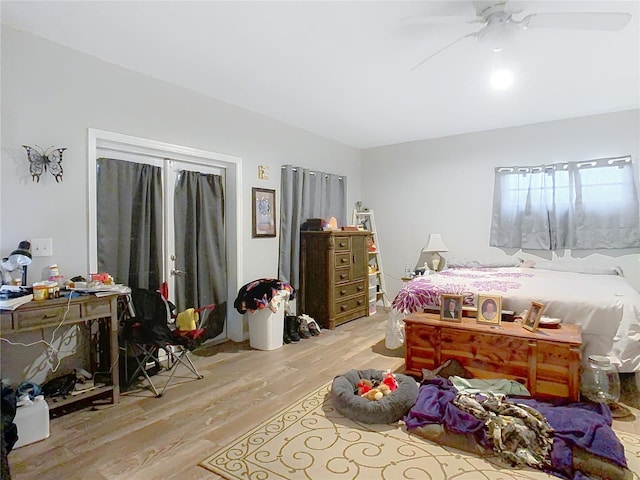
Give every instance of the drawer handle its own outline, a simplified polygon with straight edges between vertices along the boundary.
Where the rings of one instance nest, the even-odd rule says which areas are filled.
[[[358,306],[359,304],[360,306],[364,304],[365,303],[361,300],[359,300],[358,302]]]
[[[341,263],[346,263],[347,261],[347,259],[343,258],[340,259]]]
[[[348,308],[344,305],[343,305],[340,307],[341,311],[347,310],[345,309]]]
[[[342,296],[346,294],[346,290],[341,290],[340,293],[341,297]]]
[[[348,244],[341,242],[340,242],[339,245],[340,247],[344,247]]]
[[[345,279],[347,276],[346,274],[341,274],[340,277],[341,279]]]
[[[59,313],[45,313],[42,318],[43,318],[43,320],[49,319],[53,319],[59,317]]]
[[[358,286],[357,289],[358,291],[362,291],[363,289],[363,287],[362,286]]]

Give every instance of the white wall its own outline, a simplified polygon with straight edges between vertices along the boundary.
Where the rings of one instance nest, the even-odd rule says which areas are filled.
[[[401,144],[376,148],[363,151],[363,198],[365,206],[374,209],[384,269],[387,274],[387,290],[392,299],[397,292],[406,262],[414,266],[429,233],[441,233],[451,255],[487,257],[504,253],[500,249],[489,247],[493,186],[493,170],[495,166],[522,165],[579,160],[631,154],[637,172],[640,176],[640,109],[620,112]],[[622,267],[627,278],[636,289],[640,291],[640,251],[628,250],[572,251],[557,252],[565,259],[586,258],[599,264],[616,264]],[[550,252],[531,251],[517,252],[511,250],[506,252],[527,258],[553,260]]]
[[[348,176],[350,206],[360,197],[360,152],[356,149],[317,136],[274,120],[107,63],[31,35],[2,26],[2,154],[0,254],[7,255],[22,239],[52,237],[54,256],[35,258],[29,270],[29,282],[40,280],[42,267],[55,263],[66,277],[87,273],[87,131],[89,127],[240,157],[243,164],[244,270],[239,276],[244,280],[277,275],[278,238],[251,239],[251,187],[272,188],[277,190],[277,207],[280,199],[280,166],[289,163]],[[50,174],[43,174],[39,184],[32,182],[23,144],[69,148],[63,156],[64,181],[57,185]],[[269,180],[258,180],[258,164],[270,166]]]

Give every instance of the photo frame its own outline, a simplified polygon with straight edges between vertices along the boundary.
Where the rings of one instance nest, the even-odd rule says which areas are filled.
[[[477,315],[476,319],[477,323],[481,323],[495,325],[500,325],[501,321],[502,301],[502,297],[500,296],[478,295],[477,311]]]
[[[440,320],[460,322],[462,321],[462,316],[463,296],[454,294],[440,294]]]
[[[269,237],[276,237],[276,191],[272,189],[266,189],[254,187],[252,189],[252,238]]]
[[[540,319],[545,308],[544,304],[536,302],[531,302],[529,309],[522,325],[524,328],[533,332],[537,331],[539,324]]]

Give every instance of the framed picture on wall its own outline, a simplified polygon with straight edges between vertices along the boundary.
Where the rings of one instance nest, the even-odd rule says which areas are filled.
[[[276,237],[276,209],[275,190],[259,188],[254,187],[252,190],[252,238],[265,237]]]
[[[444,320],[460,322],[462,321],[462,313],[463,297],[462,295],[448,294],[444,294],[440,295],[441,303],[440,319]]]
[[[535,332],[538,328],[540,319],[545,308],[545,305],[534,301],[532,302],[522,325],[526,329]]]
[[[500,325],[501,321],[501,304],[502,296],[496,296],[478,295],[477,322],[496,325]]]

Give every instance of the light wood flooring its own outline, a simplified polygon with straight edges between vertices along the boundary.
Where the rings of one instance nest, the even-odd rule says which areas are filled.
[[[217,480],[218,476],[196,465],[218,449],[311,391],[351,368],[361,369],[368,368],[401,371],[404,365],[404,349],[388,350],[384,344],[387,314],[379,310],[377,314],[344,324],[331,331],[324,329],[322,335],[287,345],[272,351],[252,350],[247,342],[239,343],[228,342],[199,349],[191,356],[204,379],[193,380],[185,376],[173,381],[161,398],[156,398],[147,390],[137,390],[123,395],[118,405],[106,405],[77,411],[51,420],[50,438],[12,451],[9,458],[13,480],[39,479],[101,480],[108,479],[146,480],[159,479],[202,479]],[[625,421],[616,421],[613,428],[640,434],[640,411],[633,410],[635,416]],[[181,367],[179,374],[187,371]]]

